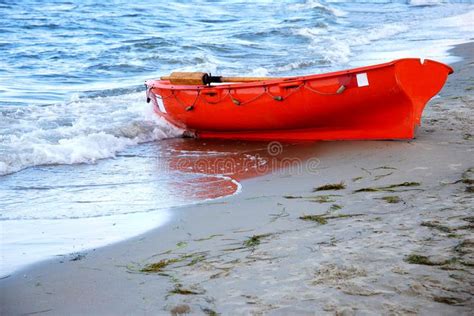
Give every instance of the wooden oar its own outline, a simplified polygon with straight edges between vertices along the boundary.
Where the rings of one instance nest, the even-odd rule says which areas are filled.
[[[186,85],[206,85],[211,83],[232,82],[250,82],[270,80],[283,79],[275,77],[234,77],[212,76],[209,74],[201,72],[173,72],[168,76],[164,76],[159,79],[164,80],[169,80],[171,84]]]

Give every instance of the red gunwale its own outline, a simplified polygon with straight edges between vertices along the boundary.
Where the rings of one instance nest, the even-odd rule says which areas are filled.
[[[378,69],[391,66],[401,61],[410,60],[422,61],[420,58],[403,58],[384,63],[354,68],[347,70],[341,70],[327,73],[298,76],[282,77],[281,79],[277,79],[247,83],[221,84],[212,86],[202,85],[175,85],[171,84],[166,80],[153,79],[146,81],[146,85],[150,88],[156,88],[178,90],[200,90],[209,88],[226,89],[233,88],[231,89],[243,88],[267,86],[277,83],[305,80],[310,80],[326,78],[337,77],[337,76],[363,72],[374,69]],[[454,71],[451,66],[429,59],[425,59],[424,61],[428,61],[436,63],[445,67],[449,70],[448,74],[452,74]]]

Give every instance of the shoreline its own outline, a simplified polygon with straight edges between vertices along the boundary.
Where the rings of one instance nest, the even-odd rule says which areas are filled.
[[[403,142],[320,142],[312,145],[312,154],[321,161],[315,170],[295,175],[280,173],[245,180],[240,193],[217,201],[173,209],[173,216],[165,225],[128,240],[87,252],[78,260],[66,257],[38,263],[0,281],[1,314],[43,313],[48,314],[102,314],[169,313],[180,309],[198,313],[273,313],[277,314],[314,313],[417,313],[468,314],[474,306],[472,294],[472,249],[474,242],[469,236],[472,231],[472,196],[462,179],[473,179],[472,164],[472,116],[473,98],[472,94],[473,42],[455,46],[452,52],[465,58],[454,65],[455,73],[451,75],[439,98],[432,99],[425,110],[416,140]],[[346,186],[343,190],[311,192],[314,187],[343,181]],[[159,262],[166,265],[156,273],[139,271]],[[316,215],[315,221],[301,220],[304,215]],[[354,192],[365,188],[367,192]]]

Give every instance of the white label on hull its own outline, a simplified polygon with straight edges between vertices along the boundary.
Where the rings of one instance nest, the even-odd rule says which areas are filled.
[[[369,86],[368,77],[367,78],[367,73],[361,73],[356,75],[358,87],[360,87]]]
[[[160,95],[156,95],[156,98],[159,109],[162,113],[167,113],[165,108],[164,105],[162,97]]]

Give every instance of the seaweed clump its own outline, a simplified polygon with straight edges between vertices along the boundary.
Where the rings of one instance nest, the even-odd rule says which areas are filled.
[[[473,185],[474,183],[474,179],[471,179],[466,178],[459,180],[454,183],[461,183],[469,185]]]
[[[313,192],[328,190],[341,190],[346,188],[346,186],[343,181],[339,183],[333,184],[328,184],[317,187],[313,189]]]
[[[396,188],[403,187],[409,187],[418,186],[422,185],[418,182],[403,182],[403,183],[388,185],[389,186],[373,187],[368,187],[359,189],[354,191],[354,193],[365,192],[378,192],[383,191],[394,192]]]
[[[327,219],[322,215],[302,215],[304,216],[300,216],[299,219],[307,221],[311,221],[316,222],[322,225],[327,224]]]
[[[219,314],[215,311],[211,309],[207,308],[205,308],[201,310],[207,315],[212,316],[218,316]]]
[[[148,264],[141,269],[140,268],[140,272],[151,273],[155,273],[160,272],[165,268],[171,264],[181,261],[178,259],[163,259],[158,262],[154,263]]]
[[[473,183],[474,185],[474,179],[471,178],[471,177],[474,173],[474,167],[471,167],[464,171],[462,175],[462,179],[455,182],[455,183],[459,183],[460,182],[464,184],[466,184],[465,192],[468,193],[474,193],[474,188]]]
[[[424,265],[433,266],[439,266],[452,264],[457,262],[458,261],[456,258],[452,258],[447,260],[437,262],[431,260],[426,256],[414,254],[411,254],[405,258],[405,262],[412,264]]]
[[[383,200],[388,203],[395,204],[400,202],[401,200],[399,196],[385,196],[381,198]]]
[[[331,215],[326,214],[322,215],[304,215],[299,217],[299,219],[307,221],[311,221],[316,222],[322,225],[327,224],[328,220],[333,219],[347,218],[365,215],[366,214],[343,214]]]
[[[207,237],[196,239],[193,241],[204,241],[212,239],[219,236],[224,236],[221,234],[213,234]]]
[[[465,301],[461,299],[456,297],[438,296],[436,296],[432,298],[435,302],[442,303],[450,305],[456,305],[461,303]]]
[[[198,292],[183,288],[180,284],[177,284],[174,289],[168,292],[171,294],[188,295],[194,295],[203,294]]]
[[[254,248],[259,245],[260,245],[262,239],[269,236],[271,234],[261,234],[259,235],[254,235],[250,237],[246,240],[243,243],[244,246],[250,248]]]
[[[440,263],[437,263],[432,261],[427,257],[422,255],[412,254],[405,258],[405,260],[406,262],[411,264],[426,265],[434,266],[436,265],[440,265]]]
[[[470,216],[462,218],[465,222],[466,221],[470,223],[474,223],[474,216]]]
[[[339,195],[326,195],[306,196],[296,196],[286,195],[288,196],[283,196],[283,198],[288,199],[305,199],[311,202],[321,203],[325,203],[334,202],[336,201],[332,198]]]
[[[333,195],[320,195],[312,197],[309,198],[311,202],[322,203],[336,202],[335,201],[335,200],[330,197]]]
[[[436,229],[443,232],[448,233],[449,233],[453,230],[452,229],[446,226],[441,225],[436,222],[422,222],[421,225],[422,226],[431,228]]]

